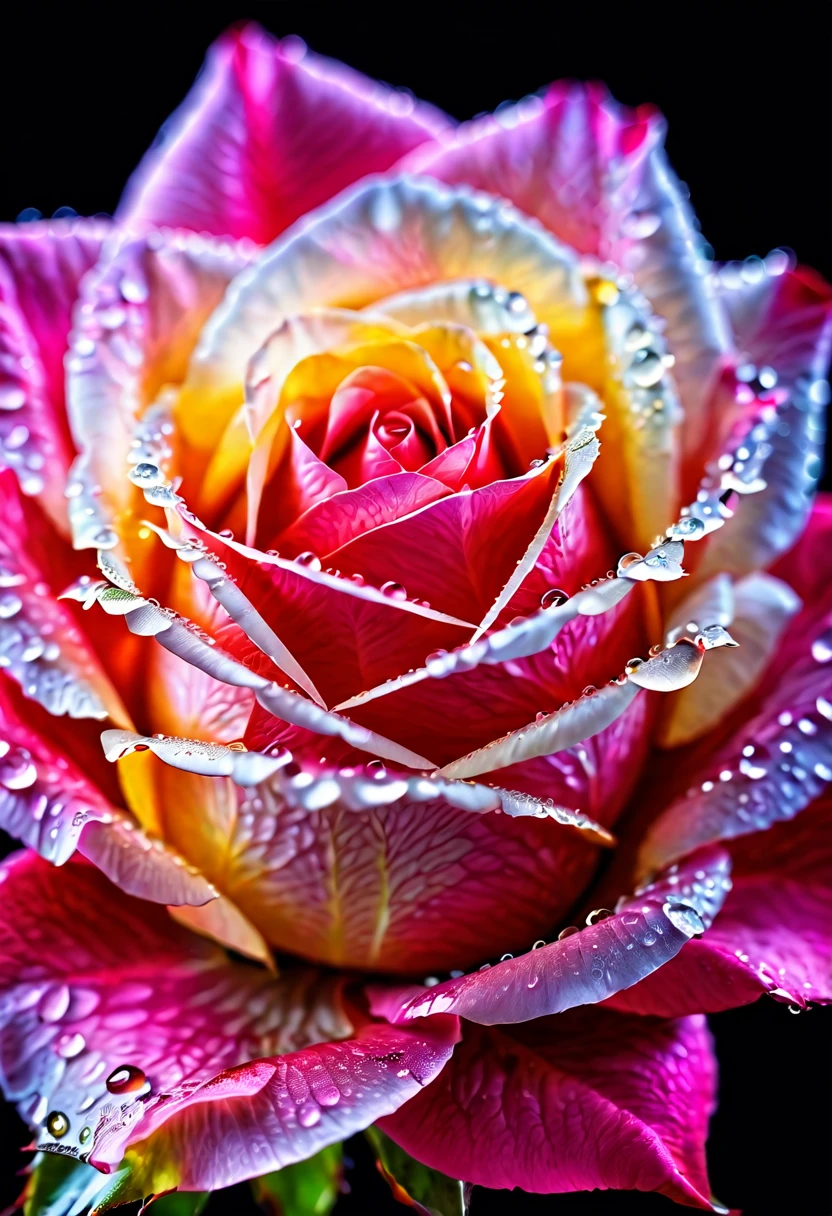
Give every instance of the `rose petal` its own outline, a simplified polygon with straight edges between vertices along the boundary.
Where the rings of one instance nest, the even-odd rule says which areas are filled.
[[[819,474],[823,440],[823,414],[829,391],[824,379],[832,350],[832,289],[818,276],[808,270],[766,276],[750,290],[746,284],[738,289],[737,341],[758,367],[774,369],[778,388],[787,394],[769,439],[770,450],[760,470],[767,487],[742,502],[733,521],[708,543],[702,568],[703,575],[725,569],[741,575],[766,566],[797,541],[811,509],[812,495]],[[723,296],[730,305],[735,293],[729,289]]]
[[[732,589],[728,575],[718,576],[701,590],[718,583],[727,588],[729,609],[726,620],[700,602],[683,601],[670,622],[669,637],[674,631],[674,624],[689,634],[688,624],[705,621],[729,626],[739,648],[726,651],[718,663],[705,665],[696,681],[673,696],[668,712],[663,718],[657,738],[660,747],[675,747],[688,743],[705,734],[729,714],[755,687],[778,646],[780,639],[790,620],[800,609],[800,601],[788,585],[768,575],[760,573],[747,576]]]
[[[573,254],[500,201],[413,178],[370,180],[339,197],[332,206],[318,210],[273,245],[259,261],[255,274],[242,278],[214,316],[192,364],[179,412],[189,420],[188,437],[195,443],[213,443],[212,420],[228,419],[241,402],[246,363],[254,352],[286,317],[306,312],[313,307],[361,307],[403,289],[466,276],[485,277],[523,294],[543,323],[582,308],[587,295]]]
[[[577,250],[610,261],[630,272],[655,311],[667,321],[668,342],[676,357],[676,376],[686,413],[685,440],[687,451],[696,452],[709,425],[708,402],[724,356],[730,348],[730,334],[720,302],[714,299],[693,216],[663,151],[664,122],[649,106],[631,110],[614,102],[602,86],[561,82],[550,86],[543,98],[531,98],[493,117],[466,125],[407,157],[403,167],[454,183],[465,183],[507,198]],[[583,380],[570,366],[568,345],[564,345],[567,376]]]
[[[705,937],[694,942],[658,974],[613,997],[610,1004],[639,1014],[673,1016],[697,1010],[713,1012],[752,1002],[767,993],[800,1009],[810,1002],[832,1001],[832,805],[827,794],[792,822],[778,824],[767,831],[731,842],[733,889]]]
[[[72,312],[81,279],[96,262],[111,225],[106,222],[75,220],[0,226],[0,403],[0,449],[4,462],[15,471],[24,494],[37,496],[60,533],[67,533],[67,517],[63,486],[73,453],[64,413],[64,359]]]
[[[128,813],[113,805],[95,785],[45,737],[41,736],[20,718],[0,683],[0,720],[3,741],[0,750],[0,827],[60,867],[78,850],[125,890],[155,902],[202,904],[216,896],[211,884],[191,866],[186,866],[181,856],[158,840],[151,840]]]
[[[547,1193],[600,1188],[658,1190],[677,1202],[707,1210],[726,1211],[710,1200],[704,1152],[708,1121],[714,1105],[716,1070],[704,1017],[657,1023],[596,1009],[583,1010],[500,1030],[466,1026],[463,1040],[442,1075],[425,1091],[380,1124],[384,1131],[422,1162],[480,1185]]]
[[[832,548],[832,496],[828,493],[819,493],[814,500],[811,513],[801,537],[795,545],[773,568],[772,573],[787,582],[805,603],[821,606],[830,588],[825,558]]]
[[[415,103],[410,95],[381,86],[342,65],[309,53],[298,39],[275,40],[254,24],[224,34],[212,47],[198,83],[167,124],[130,182],[118,212],[124,223],[182,227],[266,243],[291,224],[359,178],[389,168],[395,160],[445,126],[448,121],[434,108]]]
[[[127,477],[135,423],[164,387],[181,379],[186,362],[207,318],[221,298],[231,278],[245,265],[252,252],[230,243],[166,231],[139,238],[122,235],[85,283],[74,316],[67,367],[68,415],[78,453],[67,488],[75,547],[113,548],[119,539],[112,527],[117,515],[124,531],[137,498],[137,491]]]
[[[0,515],[4,525],[0,540],[0,667],[19,684],[24,693],[53,715],[74,718],[111,719],[121,725],[130,724],[127,712],[96,654],[75,623],[69,610],[55,599],[41,571],[30,553],[31,539],[17,485],[11,471],[0,469]],[[59,564],[57,559],[46,568],[52,573]]]
[[[135,1134],[148,1094],[181,1093],[254,1056],[290,1051],[324,1039],[345,1037],[352,1030],[338,999],[340,982],[303,969],[280,981],[251,966],[230,963],[221,951],[173,924],[163,910],[122,895],[90,866],[72,864],[60,874],[31,854],[18,854],[3,865],[0,983],[3,993],[0,1020],[0,1069],[4,1090],[37,1130],[39,1148],[75,1156],[89,1153],[95,1164],[101,1146]],[[104,1082],[110,1074],[126,1066],[141,1072],[122,1092]],[[56,1110],[65,1113],[70,1127],[63,1137],[50,1134],[47,1113]],[[101,1164],[117,1165],[121,1152]]]
[[[757,832],[798,814],[832,781],[832,617],[826,616],[811,629],[801,626],[802,616],[797,617],[792,628],[796,640],[783,648],[787,652],[779,662],[779,678],[769,677],[760,709],[751,721],[744,722],[714,754],[710,748],[705,761],[694,768],[689,760],[678,775],[694,782],[651,823],[639,852],[640,872],[650,871],[706,843]]]
[[[439,984],[405,1000],[399,1008],[386,1011],[391,1021],[403,1022],[449,1012],[484,1025],[523,1022],[603,1000],[643,979],[673,958],[692,937],[704,931],[725,898],[722,883],[730,868],[727,854],[717,848],[696,857],[619,904],[616,913],[548,945],[480,971]],[[711,886],[698,878],[698,871],[713,880]]]

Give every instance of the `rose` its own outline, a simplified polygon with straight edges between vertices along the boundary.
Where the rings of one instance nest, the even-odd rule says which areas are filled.
[[[386,1170],[432,1204],[447,1174],[484,1185],[544,1191],[631,1185],[709,1209],[703,1145],[714,1067],[702,1015],[771,994],[796,1006],[829,998],[830,916],[827,783],[831,780],[829,590],[816,558],[829,538],[829,506],[811,506],[831,309],[825,285],[778,254],[740,268],[707,266],[652,110],[625,111],[597,89],[556,86],[500,118],[457,130],[437,114],[249,29],[221,39],[193,96],[131,183],[115,225],[78,221],[7,228],[2,236],[3,445],[1,822],[31,849],[6,862],[2,892],[2,1081],[45,1149],[119,1174],[122,1196],[212,1188],[297,1163],[313,1179],[333,1167],[315,1153],[370,1124]],[[102,1196],[92,1168],[72,1165],[65,1193]],[[583,897],[614,826],[621,843],[599,886]],[[586,927],[557,930],[582,899]],[[233,962],[223,945],[266,965]]]

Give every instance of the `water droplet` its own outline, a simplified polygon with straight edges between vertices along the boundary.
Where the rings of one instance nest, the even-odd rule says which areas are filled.
[[[532,950],[536,950],[545,947],[546,943],[544,939],[539,939],[533,943]]]
[[[552,588],[545,592],[540,601],[542,608],[546,609],[560,606],[568,600],[567,594],[559,588]]]
[[[586,925],[591,926],[609,918],[615,914],[611,910],[606,908],[601,908],[591,911],[586,918]]]
[[[147,1084],[147,1077],[141,1069],[132,1065],[121,1065],[106,1078],[106,1085],[108,1092],[116,1094],[135,1093],[145,1088]]]
[[[575,934],[581,930],[576,926],[568,926],[558,933],[558,941],[562,940]]]
[[[399,601],[407,600],[407,593],[405,587],[401,584],[394,581],[389,581],[382,584],[380,589],[383,594],[390,598]]]
[[[320,571],[322,567],[320,559],[312,551],[305,551],[297,556],[294,560],[296,564],[315,571]]]
[[[592,685],[589,685],[584,688],[582,692],[582,696],[587,697],[591,697],[596,695],[598,691],[596,687]]]
[[[661,357],[653,351],[643,348],[636,353],[628,373],[630,378],[638,387],[647,388],[655,386],[661,379],[665,371],[665,366]]]
[[[655,933],[651,931],[647,931],[642,939],[643,945],[649,947],[656,943],[657,938]]]
[[[57,1045],[58,1053],[62,1058],[69,1059],[73,1058],[79,1054],[84,1050],[86,1043],[83,1035],[78,1033],[64,1035],[60,1038]]]
[[[667,901],[663,907],[663,911],[673,925],[688,937],[701,935],[705,930],[705,926],[700,915],[696,909],[687,904]]]
[[[64,984],[56,984],[49,988],[41,998],[38,1004],[38,1014],[43,1021],[50,1023],[59,1022],[65,1015],[70,1005],[71,995],[68,986]]]
[[[301,1107],[298,1112],[297,1117],[298,1121],[303,1128],[311,1128],[321,1121],[321,1112],[317,1104],[310,1102]]]
[[[55,1110],[49,1113],[46,1119],[45,1124],[47,1130],[54,1138],[59,1139],[65,1136],[68,1132],[70,1128],[70,1123],[68,1117],[63,1112]]]
[[[9,619],[17,614],[22,609],[22,601],[19,596],[11,592],[7,592],[0,597],[0,619]]]
[[[425,661],[425,667],[431,677],[436,678],[440,678],[449,674],[448,651],[440,648],[428,655]]]
[[[828,632],[813,642],[811,649],[812,656],[817,663],[826,663],[832,660],[832,633]]]
[[[128,477],[133,484],[143,488],[163,485],[167,480],[162,470],[155,464],[148,462],[141,462],[129,470]]]
[[[637,924],[639,920],[638,914],[633,912],[622,914],[621,920],[622,924],[629,927]]]
[[[88,1126],[84,1126],[79,1133],[79,1142],[83,1145],[88,1142],[92,1134],[92,1129]]]
[[[539,980],[539,976],[536,975],[530,979],[527,984],[527,988],[531,990],[531,989],[535,988]]]

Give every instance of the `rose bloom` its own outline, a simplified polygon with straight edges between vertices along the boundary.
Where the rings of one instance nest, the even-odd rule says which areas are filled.
[[[367,1127],[396,1192],[428,1207],[464,1184],[547,1192],[613,1187],[660,1191],[681,1204],[713,1211],[703,1152],[717,1075],[704,1015],[768,996],[797,1008],[832,998],[832,878],[828,784],[832,778],[832,592],[827,576],[832,508],[811,496],[818,470],[832,297],[824,282],[782,253],[719,268],[708,261],[688,203],[664,156],[661,116],[616,105],[601,87],[563,84],[467,125],[250,27],[219,40],[196,87],[130,181],[116,219],[39,222],[2,228],[0,638],[0,819],[25,846],[2,867],[0,1075],[41,1150],[29,1195],[60,1153],[63,1206],[223,1187],[249,1178],[279,1194],[286,1166],[325,1190],[338,1158],[320,1151]]]

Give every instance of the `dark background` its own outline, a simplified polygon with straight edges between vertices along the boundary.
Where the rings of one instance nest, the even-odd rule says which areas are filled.
[[[230,23],[251,16],[278,34],[297,33],[316,51],[342,59],[376,78],[406,87],[461,119],[524,95],[561,76],[604,80],[622,102],[656,102],[670,120],[669,149],[676,170],[688,184],[704,231],[720,261],[787,246],[832,279],[830,228],[830,6],[792,2],[765,18],[761,6],[574,5],[563,11],[552,5],[456,6],[320,6],[273,3],[194,5],[36,5],[31,1],[0,20],[3,50],[0,91],[0,220],[13,220],[27,207],[49,216],[66,205],[83,214],[113,211],[130,171],[194,78],[208,43]],[[832,1204],[829,1162],[832,1143],[832,1010],[817,1009],[796,1018],[782,1005],[768,1001],[711,1018],[721,1065],[720,1107],[713,1121],[708,1153],[715,1195],[749,1215],[830,1216]],[[472,1216],[656,1215],[681,1210],[659,1196],[614,1193],[565,1196],[535,1196],[475,1190]],[[405,1209],[393,1204],[360,1138],[350,1143],[352,1193],[339,1202],[338,1216],[392,1215]],[[0,1166],[0,1207],[15,1197],[23,1128],[7,1110],[6,1155]],[[208,1216],[252,1211],[242,1186],[213,1197]]]

